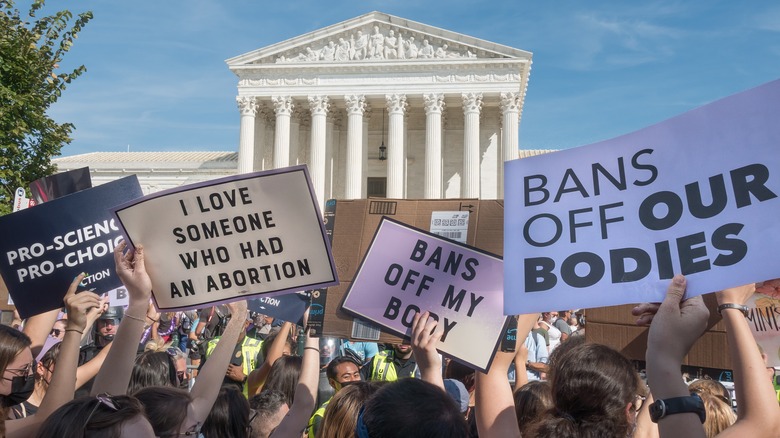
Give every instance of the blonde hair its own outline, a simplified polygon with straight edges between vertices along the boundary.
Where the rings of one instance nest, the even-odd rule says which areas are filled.
[[[317,438],[351,438],[355,436],[355,432],[358,416],[360,409],[370,396],[386,382],[378,383],[373,382],[357,381],[349,384],[345,386],[334,395],[326,408],[321,424],[320,428],[317,434]]]
[[[703,425],[708,438],[712,438],[720,433],[736,422],[736,415],[728,404],[723,401],[721,397],[704,392],[697,393],[702,399],[704,403],[706,414],[706,419]]]

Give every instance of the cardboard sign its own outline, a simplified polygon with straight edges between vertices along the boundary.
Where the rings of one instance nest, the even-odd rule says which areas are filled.
[[[30,185],[30,190],[36,203],[40,204],[66,195],[93,187],[88,167],[82,168],[47,176],[34,181]]]
[[[774,256],[780,243],[780,223],[775,219],[780,206],[780,156],[777,152],[777,140],[780,136],[780,80],[721,100],[637,132],[589,146],[508,162],[505,166],[505,291],[504,310],[506,314],[529,313],[561,308],[583,308],[641,302],[661,302],[671,278],[678,272],[687,276],[690,297],[779,275]]]
[[[402,336],[411,334],[412,317],[418,312],[431,311],[445,332],[438,346],[439,351],[479,370],[486,371],[489,367],[501,336],[506,318],[502,316],[502,262],[499,257],[440,237],[384,217],[345,297],[343,309]]]
[[[256,295],[277,295],[338,284],[338,279],[318,207],[305,165],[276,170],[239,175],[176,188],[154,194],[116,208],[115,213],[130,242],[144,244],[147,270],[152,280],[154,297],[157,307],[163,311],[183,310],[243,299]]]
[[[746,304],[750,310],[747,318],[752,332],[757,342],[767,356],[768,360],[768,366],[773,367],[780,367],[780,295],[767,295],[757,292],[750,298]]]
[[[0,272],[20,314],[24,318],[63,306],[62,299],[74,277],[84,271],[87,275],[81,285],[100,294],[123,285],[114,270],[113,249],[122,238],[121,230],[114,220],[110,209],[116,205],[143,196],[137,179],[134,175],[41,204],[33,208],[0,217],[0,227],[3,237],[0,241]]]
[[[304,293],[291,293],[293,294],[280,295],[272,297],[266,296],[254,299],[247,300],[249,310],[258,313],[283,321],[291,322],[295,324],[302,325],[303,316],[310,300],[309,296]]]

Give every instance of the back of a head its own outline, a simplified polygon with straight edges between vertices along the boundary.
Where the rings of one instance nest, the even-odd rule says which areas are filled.
[[[622,437],[630,435],[635,423],[630,423],[626,414],[626,408],[636,400],[637,396],[645,391],[640,390],[641,381],[631,362],[614,349],[603,345],[586,343],[575,347],[558,356],[550,373],[550,381],[554,406],[543,415],[537,422],[530,426],[531,436],[546,437],[592,437],[609,436]]]
[[[157,436],[164,436],[178,433],[186,418],[188,406],[192,400],[189,392],[178,388],[163,386],[154,386],[140,389],[134,395],[143,405],[149,420]]]
[[[696,392],[702,399],[706,413],[706,419],[703,425],[708,438],[712,438],[736,422],[737,418],[730,405],[719,396],[711,394],[707,392]]]
[[[356,381],[351,382],[334,395],[327,407],[318,432],[318,437],[326,437],[330,438],[339,437],[353,437],[354,435],[358,416],[360,409],[373,394],[387,382],[385,381]]]
[[[287,405],[292,406],[294,399],[294,394],[300,375],[302,362],[302,358],[297,356],[281,356],[272,366],[263,389],[277,390],[285,394]]]
[[[718,381],[709,379],[699,379],[692,382],[688,385],[688,390],[692,393],[696,393],[700,394],[707,393],[714,396],[722,398],[726,403],[730,403],[731,398],[728,389],[723,384]]]
[[[251,419],[251,433],[250,438],[267,438],[282,420],[289,407],[286,402],[286,397],[281,391],[264,389],[261,393],[254,396],[249,400],[250,407],[254,412],[254,418]]]
[[[156,386],[169,386],[173,387],[178,386],[177,383],[175,364],[173,357],[166,352],[158,352],[148,351],[139,355],[135,360],[128,386],[127,394],[133,394],[142,388]]]
[[[530,381],[514,392],[514,398],[515,410],[519,427],[521,431],[521,435],[525,436],[529,425],[540,417],[544,412],[553,407],[552,394],[549,382],[545,381]]]
[[[70,401],[49,415],[38,430],[37,438],[82,438],[88,436],[92,438],[110,438],[119,437],[124,423],[144,414],[144,410],[140,402],[133,397],[124,395],[110,396],[107,401],[110,406],[96,397],[83,397]]]
[[[220,390],[219,394],[208,416],[202,425],[201,432],[205,438],[239,438],[246,437],[249,424],[249,403],[240,391],[236,388],[232,386],[223,386]]]
[[[436,438],[464,438],[468,436],[467,425],[454,400],[440,388],[418,379],[404,378],[387,384],[377,391],[365,405],[362,421],[369,438],[417,437]]]

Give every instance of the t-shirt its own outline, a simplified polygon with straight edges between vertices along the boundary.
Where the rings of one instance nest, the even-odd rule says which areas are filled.
[[[217,305],[219,306],[205,308],[200,311],[199,316],[199,322],[207,322],[202,334],[205,339],[211,339],[221,335],[224,328],[229,311],[224,305]]]
[[[554,321],[553,325],[557,328],[558,328],[561,333],[565,333],[567,335],[571,335],[571,329],[569,325],[563,319],[559,318]]]

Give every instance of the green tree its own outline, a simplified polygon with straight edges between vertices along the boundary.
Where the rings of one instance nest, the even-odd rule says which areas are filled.
[[[13,1],[0,0],[0,149],[0,215],[10,212],[15,189],[19,187],[27,187],[30,182],[53,173],[52,157],[59,155],[62,147],[71,141],[70,135],[74,127],[71,123],[58,124],[46,114],[51,105],[55,103],[70,82],[86,71],[83,64],[69,73],[58,72],[60,62],[73,45],[74,39],[92,17],[92,12],[82,13],[75,18],[70,11],[65,10],[40,18],[35,17],[44,5],[44,0],[34,0],[25,16],[16,8]]]

